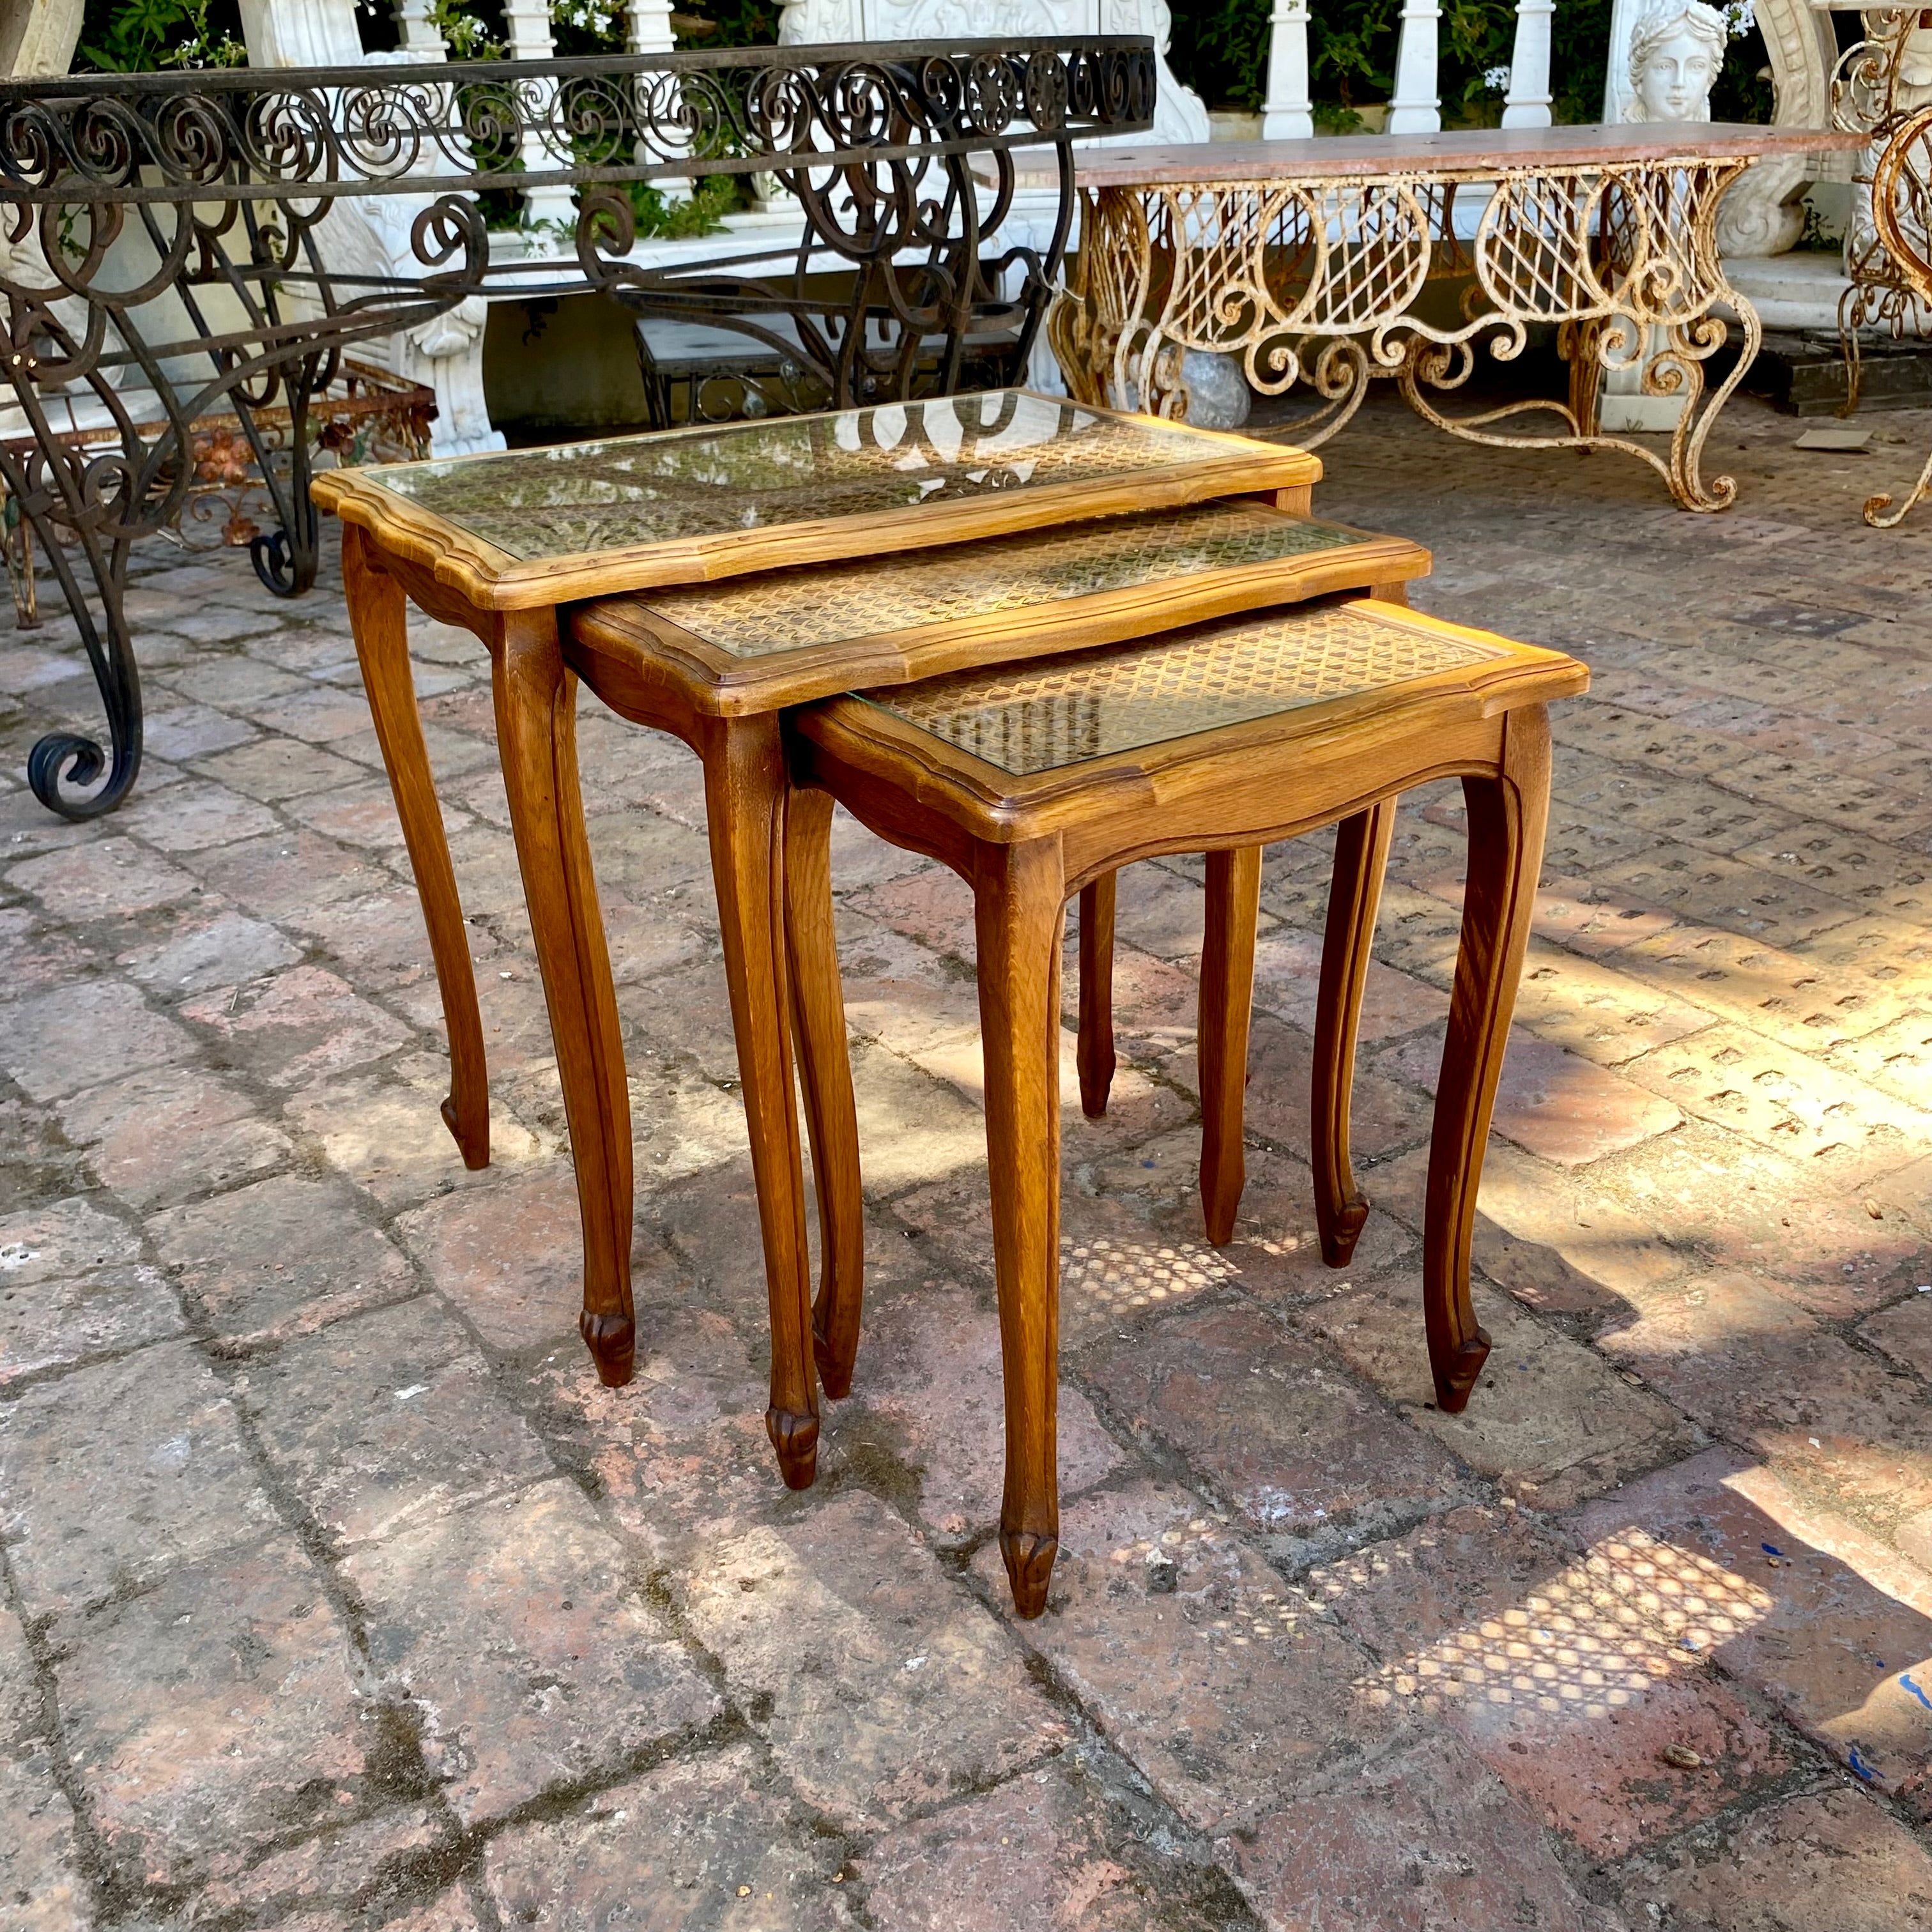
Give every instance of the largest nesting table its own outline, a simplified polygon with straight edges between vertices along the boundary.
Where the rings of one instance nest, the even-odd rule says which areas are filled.
[[[635,1351],[629,1264],[633,1210],[629,1105],[614,990],[583,816],[574,733],[579,678],[623,716],[682,737],[704,761],[710,850],[761,1228],[773,1336],[768,1429],[789,1485],[812,1481],[818,1426],[814,1352],[830,1393],[843,1394],[856,1335],[814,1335],[788,1018],[814,1072],[812,1130],[830,1306],[855,1313],[862,1244],[853,1103],[836,985],[795,1000],[788,958],[784,710],[835,693],[1148,636],[1210,617],[1348,590],[1396,596],[1430,562],[1416,545],[1312,522],[1306,514],[1319,461],[1298,450],[1013,391],[322,476],[314,494],[343,518],[344,585],[363,675],[422,902],[452,1045],[452,1092],[442,1113],[470,1166],[488,1160],[488,1100],[482,1028],[463,917],[416,708],[406,646],[406,602],[478,634],[490,651],[500,762],[557,1057],[578,1180],[585,1256],[580,1331],[606,1384],[629,1380]],[[794,913],[828,902],[817,880],[794,897]]]

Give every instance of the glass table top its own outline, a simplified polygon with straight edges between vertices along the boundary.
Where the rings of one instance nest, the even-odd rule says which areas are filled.
[[[364,482],[404,499],[523,562],[932,504],[1046,484],[1096,482],[1228,457],[1232,440],[1172,424],[1118,417],[1022,392],[995,392],[805,417],[792,417],[358,471]]]
[[[1138,514],[857,563],[780,572],[715,585],[651,592],[641,600],[650,610],[738,658],[748,658],[952,622],[964,622],[1047,604],[1358,545],[1365,540],[1359,532],[1245,502],[1218,502],[1168,512]]]
[[[860,694],[869,703],[1012,775],[1022,777],[1263,718],[1330,700],[1374,691],[1506,656],[1508,652],[1340,606],[1221,621],[1174,638],[1094,651],[1023,668],[965,672],[891,691]]]

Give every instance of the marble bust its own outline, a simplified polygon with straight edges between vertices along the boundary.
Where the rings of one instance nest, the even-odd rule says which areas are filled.
[[[1701,0],[1664,0],[1639,17],[1631,32],[1628,59],[1628,86],[1622,118],[1630,123],[1708,122],[1710,118],[1709,95],[1722,65],[1728,34],[1723,17]]]

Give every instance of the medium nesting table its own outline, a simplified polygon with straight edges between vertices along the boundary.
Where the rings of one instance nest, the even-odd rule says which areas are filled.
[[[848,689],[1142,636],[1191,621],[1346,588],[1393,592],[1429,566],[1417,546],[1312,523],[1303,515],[1319,464],[1295,450],[1011,392],[323,477],[316,494],[344,519],[344,578],[362,670],[423,904],[452,1042],[452,1084],[444,1115],[470,1165],[488,1161],[488,1095],[482,1030],[461,911],[416,708],[406,650],[405,600],[478,634],[491,650],[500,758],[557,1054],[578,1177],[585,1250],[583,1334],[604,1381],[620,1385],[632,1373],[631,1133],[620,1034],[578,788],[573,710],[579,676],[622,714],[683,737],[704,762],[710,848],[761,1226],[773,1332],[770,1430],[788,1484],[812,1480],[818,1427],[815,1365],[835,1394],[849,1382],[862,1252],[855,1132],[836,967],[793,996],[787,953],[785,707]],[[802,1166],[785,1016],[791,1012],[806,1066],[826,1257],[814,1361]],[[829,956],[829,884],[812,875],[799,904],[824,910],[817,956]]]
[[[794,782],[823,789],[885,838],[951,866],[974,890],[994,1264],[1006,1399],[1006,1464],[999,1538],[1017,1610],[1031,1618],[1044,1609],[1058,1531],[1056,1455],[1060,1126],[1058,1067],[1062,917],[1069,894],[1130,861],[1178,851],[1237,854],[1335,822],[1354,823],[1414,784],[1460,775],[1468,808],[1468,884],[1429,1162],[1423,1268],[1426,1335],[1438,1402],[1462,1409],[1489,1349],[1470,1303],[1468,1262],[1478,1184],[1538,879],[1550,781],[1546,703],[1586,689],[1588,672],[1571,658],[1365,600],[1249,614],[1126,645],[827,700],[791,718]],[[1231,1126],[1238,1147],[1254,932],[1251,914],[1244,934],[1224,932],[1220,964],[1204,964],[1202,1001],[1204,1173]],[[793,812],[790,862],[802,878],[824,870],[825,813]],[[836,967],[807,942],[794,955],[806,996]]]

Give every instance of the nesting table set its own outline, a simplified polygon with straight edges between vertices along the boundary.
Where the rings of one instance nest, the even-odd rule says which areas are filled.
[[[1210,1239],[1229,1239],[1242,1186],[1242,1108],[1262,846],[1339,825],[1318,1002],[1312,1152],[1324,1256],[1344,1264],[1367,1212],[1349,1167],[1348,1122],[1357,1023],[1396,797],[1417,783],[1460,776],[1469,802],[1469,875],[1430,1163],[1424,1254],[1427,1338],[1439,1401],[1461,1408],[1488,1351],[1468,1292],[1475,1194],[1540,862],[1548,790],[1547,703],[1586,686],[1574,659],[1410,613],[1404,589],[1430,562],[1417,546],[1312,520],[1318,461],[1299,450],[1012,391],[322,476],[314,494],[344,520],[344,575],[361,665],[424,909],[452,1045],[448,1124],[472,1167],[488,1160],[487,1070],[467,941],[410,680],[405,602],[474,631],[490,650],[500,754],[577,1163],[584,1246],[584,1336],[606,1383],[632,1374],[631,1134],[621,1035],[578,781],[573,711],[580,680],[622,716],[682,738],[704,765],[709,839],[761,1226],[772,1331],[769,1430],[788,1485],[814,1479],[818,1391],[848,1392],[860,1336],[863,1252],[860,1148],[833,938],[830,828],[836,801],[888,841],[950,866],[974,890],[994,1259],[1006,1400],[1006,1478],[999,1537],[1018,1610],[1040,1613],[1056,1550],[1060,973],[1065,902],[1081,896],[1081,1092],[1089,1113],[1107,1102],[1114,874],[1131,860],[1181,851],[1209,855],[1200,1006],[1203,1210]],[[824,1252],[812,1296],[794,1072],[803,1099]]]

